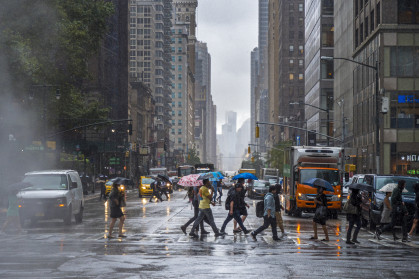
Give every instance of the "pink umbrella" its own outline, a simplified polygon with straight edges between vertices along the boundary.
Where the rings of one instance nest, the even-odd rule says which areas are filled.
[[[192,174],[185,176],[180,179],[177,184],[181,186],[188,187],[201,186],[203,185],[203,181],[198,179],[200,176],[200,174]]]

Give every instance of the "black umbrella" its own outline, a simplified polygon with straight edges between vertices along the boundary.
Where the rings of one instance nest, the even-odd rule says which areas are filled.
[[[17,183],[11,184],[7,186],[7,190],[10,192],[19,191],[25,188],[31,187],[34,186],[30,183],[24,182],[19,182]]]
[[[163,180],[163,181],[171,183],[171,182],[168,176],[167,175],[159,174],[158,173],[157,177]]]
[[[357,189],[363,191],[373,192],[374,189],[372,185],[367,184],[363,183],[353,183],[355,184],[350,184],[348,187],[348,188],[353,189]]]

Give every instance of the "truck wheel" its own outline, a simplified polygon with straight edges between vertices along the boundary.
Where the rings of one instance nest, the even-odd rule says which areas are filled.
[[[75,221],[77,224],[82,223],[84,209],[85,208],[80,205],[80,209],[79,213],[75,215]]]
[[[68,209],[65,216],[64,216],[63,220],[65,225],[70,225],[72,220],[72,206],[71,204],[68,208]]]

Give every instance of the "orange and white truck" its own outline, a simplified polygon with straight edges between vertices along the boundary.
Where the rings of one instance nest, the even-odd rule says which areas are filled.
[[[337,214],[341,210],[342,202],[342,197],[343,149],[339,147],[298,146],[292,146],[285,149],[284,160],[283,194],[285,211],[288,214],[300,217],[303,212],[314,212],[316,207],[314,200],[317,193],[317,189],[313,187],[303,184],[311,178],[320,178],[329,182],[334,187],[334,192],[326,191],[328,209],[331,214],[332,218],[337,218]]]

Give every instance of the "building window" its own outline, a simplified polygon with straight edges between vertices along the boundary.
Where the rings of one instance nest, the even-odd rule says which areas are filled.
[[[178,129],[178,135],[181,135],[182,133],[182,129]]]
[[[295,46],[291,45],[290,44],[289,49],[290,54],[293,53],[294,49],[294,47]]]
[[[294,60],[292,59],[289,60],[290,66],[291,67],[295,66],[294,65]]]
[[[178,126],[181,126],[182,124],[182,120],[180,118],[178,121]]]
[[[303,80],[304,79],[304,75],[303,74],[299,74],[299,80]]]
[[[178,85],[178,89],[182,89],[182,84],[180,82]]]
[[[333,15],[334,9],[333,0],[322,0],[322,15]]]
[[[299,47],[299,54],[303,54],[304,52],[304,47],[305,46],[301,45]]]
[[[406,129],[419,128],[419,93],[415,92],[392,92],[391,95],[391,105],[390,110],[391,128],[399,128]]]
[[[182,71],[182,65],[178,65],[178,71]]]
[[[355,31],[355,47],[358,47],[359,43],[359,32],[357,28]]]
[[[304,26],[304,18],[303,17],[299,17],[298,20],[299,27],[300,26]]]
[[[171,122],[173,127],[175,124],[175,120],[172,120]],[[172,130],[173,132],[174,134],[174,130]]]
[[[178,38],[178,43],[182,43],[182,38]]]
[[[172,93],[172,99],[176,98],[175,97],[175,93],[173,91]]]
[[[179,110],[178,112],[178,116],[182,116],[182,110]]]
[[[290,73],[289,75],[289,79],[292,80],[294,80],[294,74]]]
[[[419,47],[400,46],[398,47],[390,47],[390,75],[400,77],[419,77]]]
[[[182,47],[178,47],[178,53],[181,53],[182,51]]]
[[[321,42],[323,47],[333,47],[334,45],[334,27],[329,24],[322,24],[322,33]]]
[[[182,92],[178,92],[178,98],[182,98]]]
[[[401,24],[414,24],[419,23],[419,1],[409,0],[398,0],[398,23]]]
[[[294,10],[294,5],[295,4],[291,3],[290,2],[289,7],[290,12],[293,12]]]
[[[369,21],[367,16],[365,19],[364,27],[365,25],[365,38],[367,38],[369,33],[368,34]]]
[[[171,52],[174,53],[175,51],[175,47],[171,47]]]
[[[376,12],[376,26],[378,26],[381,22],[381,16],[380,1],[377,5]]]
[[[178,102],[178,107],[182,107],[182,102]]]
[[[363,37],[364,33],[364,29],[363,24],[362,22],[360,25],[359,33],[360,37],[360,43],[362,43],[364,39]]]
[[[298,8],[299,12],[303,12],[304,10],[304,4],[298,4]]]
[[[175,62],[175,56],[172,56],[172,62]]]
[[[304,35],[303,31],[299,31],[298,34],[298,38],[299,40],[303,40],[304,39]]]
[[[294,32],[293,31],[289,31],[289,39],[292,40],[294,39]]]
[[[172,108],[176,107],[175,106],[175,102],[173,100],[172,104]]]
[[[172,110],[172,116],[175,116],[175,112],[176,111]]]
[[[173,129],[170,131],[172,132],[170,133],[174,135],[175,133],[175,129]]]
[[[181,62],[182,60],[182,56],[178,56],[178,61]]]
[[[181,144],[182,142],[182,138],[178,138],[178,143]]]
[[[333,60],[321,60],[321,79],[333,79],[333,70],[334,72],[333,65]]]
[[[178,74],[178,80],[182,80],[182,74]]]
[[[304,60],[300,59],[299,62],[299,67],[303,67],[304,65]]]
[[[171,67],[172,70],[175,70],[175,65],[172,64]]]

